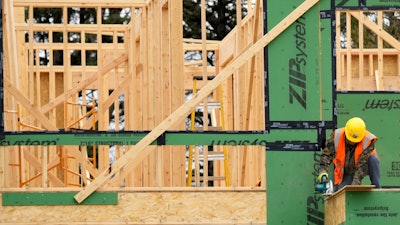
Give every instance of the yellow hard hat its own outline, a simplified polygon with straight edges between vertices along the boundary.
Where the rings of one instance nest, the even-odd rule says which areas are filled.
[[[357,143],[361,141],[364,137],[366,132],[366,126],[364,122],[361,118],[357,117],[352,117],[354,118],[349,119],[346,124],[345,127],[345,134],[347,139],[352,142]]]

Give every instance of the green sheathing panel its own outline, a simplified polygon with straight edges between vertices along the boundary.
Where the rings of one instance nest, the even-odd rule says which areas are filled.
[[[269,101],[269,119],[272,121],[307,121],[328,120],[332,118],[321,118],[321,111],[324,108],[328,114],[331,110],[332,89],[331,54],[330,29],[329,22],[320,23],[320,15],[321,3],[317,3],[293,24],[268,45],[268,85],[269,91],[268,95]],[[269,29],[285,18],[292,10],[300,5],[303,1],[297,0],[284,3],[281,1],[267,1],[267,24]],[[321,64],[322,52],[324,55],[324,64]],[[323,27],[323,34],[319,33]],[[326,5],[329,1],[323,1]],[[320,48],[323,42],[324,48]],[[322,74],[322,66],[325,67]],[[324,106],[321,102],[325,102]]]
[[[400,1],[398,0],[366,0],[366,6],[369,7],[396,7],[396,8],[400,7]]]
[[[107,132],[63,133],[39,133],[26,133],[6,134],[4,139],[0,141],[0,146],[25,145],[82,145],[86,146],[99,145],[135,145],[144,137],[149,133],[147,132]],[[162,140],[160,145],[187,145],[191,144],[206,145],[212,145],[216,144],[227,145],[265,145],[266,135],[261,131],[259,132],[222,132],[218,133],[214,132],[198,132],[189,133],[191,132],[166,133],[161,137],[158,138]],[[151,144],[157,144],[157,140]]]
[[[376,144],[377,153],[380,158],[381,174],[381,186],[400,186],[400,134],[399,130],[400,124],[400,93],[342,93],[337,95],[338,105],[338,127],[344,126],[345,122],[350,118],[354,116],[359,116],[365,120],[368,130],[375,134],[378,138],[378,142]],[[371,184],[368,178],[363,180],[363,184]]]
[[[320,19],[320,30],[321,46],[320,44],[321,50],[321,81],[320,85],[322,94],[321,95],[321,112],[322,117],[321,120],[328,121],[332,121],[333,111],[333,98],[332,93],[333,95],[332,68],[332,40],[331,27],[332,21],[328,17],[324,19]],[[329,9],[329,1],[323,1],[321,4],[321,9]],[[321,15],[326,15],[325,13]]]
[[[2,195],[2,206],[17,206],[40,205],[78,205],[74,198],[77,192],[3,192]],[[118,205],[118,192],[95,192],[88,197],[79,205]]]
[[[335,0],[335,7],[340,8],[345,8],[349,7],[353,8],[357,8],[361,6],[364,8],[367,7],[375,7],[384,8],[386,7],[387,9],[395,7],[397,8],[400,7],[400,1],[398,0],[351,0]]]
[[[346,225],[389,225],[400,224],[400,209],[399,205],[400,199],[400,191],[373,191],[367,192],[361,191],[363,192],[346,192]]]
[[[335,0],[335,6],[339,8],[344,7],[358,7],[359,5],[359,1],[361,0]]]
[[[305,152],[275,151],[267,151],[267,171],[267,224],[279,224],[283,225],[304,224],[313,224],[324,225],[324,202],[321,195],[314,193],[314,153],[309,151]]]
[[[307,141],[315,143],[317,140],[317,131],[312,129],[308,130],[284,129],[274,129],[273,131],[272,129],[268,135],[267,133],[268,141],[272,142],[273,141],[281,142],[300,141]]]
[[[32,133],[6,134],[5,139],[0,141],[0,146],[25,145],[42,145],[46,146],[53,145],[79,145],[83,146],[102,145],[133,145],[139,142],[147,133],[142,133],[120,132],[115,133],[111,132],[100,132],[98,133],[81,133],[77,134],[63,133],[58,134],[50,133]],[[158,144],[161,145],[251,145],[266,146],[270,142],[282,141],[288,139],[282,139],[281,133],[278,131],[273,131],[270,133],[266,133],[263,131],[228,132],[186,132],[166,133],[153,142],[152,145]],[[307,132],[306,137],[301,137],[295,141],[306,141],[310,139],[307,137],[316,136],[316,131]]]
[[[269,116],[270,121],[333,121],[332,90],[332,56],[331,21],[329,11],[325,11],[325,18],[320,19],[320,10],[330,10],[330,1],[320,1],[273,41],[267,47]],[[279,224],[283,225],[302,224],[324,224],[324,202],[322,196],[314,191],[315,178],[317,173],[315,164],[319,158],[314,151],[290,151],[290,149],[269,149],[266,154],[267,186],[267,224]],[[267,9],[267,25],[269,30],[286,17],[292,10],[300,5],[304,1],[296,0],[294,1],[266,1]],[[273,129],[270,134],[281,132],[281,142],[290,142],[296,140],[303,140],[308,131],[300,130],[289,130],[285,132]],[[314,136],[308,137],[312,143],[318,138],[317,130],[310,131]]]
[[[271,140],[272,136],[262,133],[230,133],[223,135],[224,134],[210,133],[173,133],[166,135],[166,142],[170,145],[189,145],[187,144],[196,145],[202,145],[206,144],[211,146],[216,145],[266,145],[267,141]]]
[[[26,132],[22,133],[18,133],[8,134],[6,133],[3,140],[0,140],[0,146],[25,145],[42,145],[46,146],[53,145],[119,145],[133,145],[138,143],[143,137],[147,135],[147,132],[88,132],[66,133],[37,132],[36,132]]]

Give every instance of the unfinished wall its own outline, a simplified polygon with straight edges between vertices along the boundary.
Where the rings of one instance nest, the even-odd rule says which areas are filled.
[[[107,224],[113,225],[124,224],[167,224],[171,225],[186,224],[235,224],[237,225],[254,224],[258,225],[265,224],[266,218],[266,192],[261,190],[258,191],[249,189],[225,190],[212,190],[205,188],[192,191],[179,189],[143,189],[119,191],[118,201],[118,205],[69,205],[47,206],[0,206],[0,223],[5,224]]]
[[[198,92],[207,82],[207,76],[215,77],[222,70],[249,45],[262,35],[261,4],[249,12],[227,38],[221,41],[195,40],[182,40],[182,4],[174,1],[91,1],[34,1],[16,0],[4,3],[4,26],[6,46],[5,51],[5,131],[51,131],[55,132],[108,131],[148,131],[154,129],[185,102],[187,91]],[[85,186],[105,170],[116,160],[123,157],[133,146],[115,146],[87,144],[79,146],[8,146],[3,148],[2,168],[5,172],[2,187],[52,187]],[[194,110],[210,111],[212,124],[195,128],[204,131],[213,129],[224,130],[264,130],[263,88],[264,84],[262,51],[236,70],[233,76],[210,93]],[[200,181],[206,185],[213,178],[206,173],[195,178],[194,184],[186,184],[187,170],[186,146],[153,146],[145,148],[143,156],[123,168],[116,178],[106,186],[200,186]],[[263,147],[223,147],[214,146],[213,151],[224,152],[223,157],[228,160],[228,170],[223,164],[223,160],[215,161],[213,176],[226,178],[213,183],[217,186],[253,186],[265,177],[265,159]],[[202,62],[184,62],[184,53],[192,50],[200,52],[213,51],[217,57],[215,66],[207,66]],[[37,23],[33,19],[37,9],[56,8],[62,13],[61,19],[52,23]],[[132,14],[128,23],[106,24],[101,20],[109,11],[125,9]],[[71,20],[71,10],[94,10],[97,16],[92,23],[81,24]],[[169,125],[168,130],[188,130],[186,120],[191,112],[172,118],[178,122]],[[201,151],[209,146],[199,146],[193,149],[193,153],[203,155],[208,162],[208,155]],[[193,91],[195,76],[205,77]],[[43,33],[49,39],[41,40],[34,39],[36,33]],[[46,53],[49,60],[44,62],[38,57]],[[115,151],[115,159],[110,158],[110,151]],[[218,102],[218,108],[212,108],[212,102]],[[201,163],[193,157],[194,165]],[[110,115],[121,110],[122,114]],[[92,96],[96,90],[97,100]],[[203,171],[208,171],[206,162]],[[196,171],[202,169],[197,165]]]
[[[337,62],[337,90],[342,91],[395,91],[400,89],[400,45],[395,34],[384,19],[392,14],[396,15],[399,11],[387,10],[371,11],[349,10],[338,10],[336,13],[336,40],[341,40],[336,42]]]

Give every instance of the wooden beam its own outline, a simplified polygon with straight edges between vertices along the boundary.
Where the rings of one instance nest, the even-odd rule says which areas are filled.
[[[47,170],[48,166],[47,162],[41,161],[43,162],[39,162],[39,160],[28,151],[29,150],[24,149],[24,155],[25,159],[32,167],[38,171],[42,171],[42,176],[46,173],[50,181],[56,186],[64,186],[64,183],[57,177],[52,173],[47,173]],[[42,148],[42,150],[45,150],[45,148]]]
[[[382,51],[384,47],[382,38],[379,35],[378,38],[378,56],[377,60],[378,66],[378,72],[377,70],[378,75],[377,90],[379,91],[383,91],[383,72],[384,74],[383,65],[383,53]],[[378,10],[377,24],[383,31],[383,12]]]
[[[342,82],[343,68],[342,70],[343,55],[341,54],[337,54],[336,65],[336,90],[341,90],[342,88]],[[340,28],[341,24],[340,15],[341,15],[340,11],[336,11],[335,13],[336,23],[335,32],[336,30],[336,40],[340,40],[340,34],[341,36]],[[337,52],[341,51],[341,45],[340,41],[336,41],[336,52],[339,53]]]
[[[126,90],[126,89],[129,85],[131,83],[132,77],[133,76],[129,75],[128,76],[124,78],[122,82],[119,83],[117,89],[114,90],[101,104],[103,109],[109,108],[115,101],[117,101],[121,93]],[[100,112],[103,113],[105,112]]]
[[[42,187],[48,188],[48,167],[47,163],[48,159],[48,146],[43,146],[41,150],[42,152],[42,156],[41,154],[42,160]]]
[[[33,5],[40,8],[49,7],[60,7],[60,5],[70,7],[80,7],[91,8],[95,8],[99,6],[106,7],[111,8],[109,7],[116,8],[129,8],[133,6],[136,7],[144,7],[148,5],[148,0],[100,0],[102,1],[96,0],[84,0],[86,1],[78,0],[62,0],[58,1],[40,0],[33,0],[29,1],[23,0],[14,0],[14,6],[22,6]]]
[[[395,38],[385,31],[383,28],[371,21],[364,15],[364,19],[361,19],[359,14],[356,12],[349,11],[350,14],[355,18],[359,20],[361,26],[362,23],[364,25],[376,34],[386,42],[394,48],[400,51],[400,42]]]
[[[21,105],[29,111],[31,115],[33,115],[45,128],[46,129],[52,131],[57,131],[58,129],[55,124],[51,121],[42,113],[40,111],[36,106],[19,91],[11,82],[7,77],[3,77],[4,81],[4,86],[5,90],[9,92],[12,96],[16,98],[17,101],[21,103]]]
[[[19,74],[18,65],[18,57],[16,40],[17,40],[16,34],[13,30],[14,26],[15,26],[13,4],[13,0],[3,2],[4,4],[4,14],[3,19],[5,19],[5,25],[7,29],[4,30],[7,44],[4,47],[8,49],[7,51],[9,55],[8,58],[10,59],[8,68],[9,68],[10,76],[11,74],[15,74],[15,75]]]
[[[12,180],[7,176],[11,176],[7,173],[7,168],[9,168],[8,154],[5,153],[9,150],[6,146],[1,146],[3,147],[0,147],[0,189],[3,188],[7,187],[7,180]]]
[[[168,5],[168,0],[161,0],[160,3],[161,8],[169,6]]]
[[[172,0],[168,2],[169,20],[169,46],[168,44],[169,52],[169,70],[168,72],[170,77],[168,83],[170,86],[170,94],[168,98],[170,99],[170,105],[164,115],[163,119],[168,118],[167,115],[176,110],[185,102],[185,98],[183,94],[185,92],[184,87],[184,59],[183,44],[182,40],[183,36],[183,27],[181,22],[183,18],[183,6],[182,1],[176,1]],[[186,170],[185,146],[175,146],[171,148],[170,154],[165,158],[169,160],[171,166],[169,167],[171,171],[169,181],[173,185],[185,185],[186,177],[181,175],[186,173]],[[174,126],[170,126],[169,129],[178,130],[185,129],[185,117],[181,116],[180,120],[176,121]]]
[[[69,90],[58,96],[50,102],[45,105],[39,110],[44,114],[55,108],[57,106],[61,104],[68,98],[82,90],[90,85],[95,82],[98,78],[98,73],[96,72],[91,73],[93,74],[88,75],[87,79],[83,80],[76,85],[69,89]],[[127,55],[123,54],[106,65],[105,64],[101,70],[101,74],[103,75],[115,68],[122,63],[126,61],[127,61]]]
[[[352,85],[352,72],[351,68],[352,62],[351,54],[350,53],[352,40],[351,27],[349,24],[351,24],[351,16],[350,14],[346,14],[346,32],[347,36],[346,41],[347,42],[346,47],[346,79],[346,89],[349,90],[353,90]]]
[[[309,9],[316,4],[320,0],[306,0],[298,7],[253,45],[244,51],[236,58],[212,80],[206,85],[195,95],[188,101],[182,105],[175,111],[157,126],[140,141],[129,151],[123,156],[115,161],[111,168],[105,170],[89,185],[74,196],[74,198],[79,204],[83,201],[90,195],[106,182],[122,168],[135,159],[139,157],[145,157],[150,153],[142,151],[156,139],[177,122],[188,115],[194,107],[200,103],[204,99],[224,81],[229,78],[232,74],[253,56],[257,53],[264,49],[264,47],[278,36]],[[133,163],[139,163],[141,162],[135,161]]]
[[[79,147],[69,146],[63,146],[63,147],[68,150],[66,151],[70,154],[83,165],[86,169],[93,177],[97,177],[100,173],[98,169],[96,169],[94,165],[90,162],[88,158],[82,159],[82,157],[81,153],[78,148]]]
[[[248,130],[250,125],[250,113],[252,100],[253,90],[253,85],[255,74],[255,61],[256,57],[254,55],[251,59],[250,70],[249,77],[250,75],[249,83],[247,91],[248,91],[247,96],[247,101],[245,123],[245,130]],[[257,41],[258,37],[259,19],[259,14],[261,2],[261,0],[256,0],[254,19],[253,30],[253,38],[252,42],[253,44]],[[244,186],[246,177],[246,169],[247,161],[248,147],[244,145],[243,152],[241,174],[241,185]]]

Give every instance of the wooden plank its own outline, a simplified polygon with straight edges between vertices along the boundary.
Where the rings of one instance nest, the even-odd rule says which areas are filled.
[[[381,89],[381,85],[382,87],[380,80],[381,80],[380,78],[381,76],[379,70],[375,70],[375,82],[376,86],[375,89],[372,90],[375,90],[380,91]]]
[[[48,187],[48,168],[47,164],[48,158],[48,146],[43,146],[41,150],[42,152],[41,158],[42,170],[42,187]]]
[[[18,66],[17,47],[16,42],[17,38],[16,37],[16,32],[12,32],[13,28],[15,25],[15,21],[13,6],[13,0],[9,0],[4,2],[4,18],[6,22],[5,24],[7,29],[4,30],[6,37],[7,44],[4,47],[7,49],[8,57],[12,63],[8,63],[12,65],[9,68],[10,76],[14,79],[18,76],[11,76],[14,75],[19,75]],[[14,83],[15,81],[16,80],[13,80]]]
[[[6,170],[6,166],[7,168],[9,165],[9,161],[8,163],[7,158],[6,147],[5,146],[1,146],[3,147],[0,147],[0,188],[5,188],[6,186],[6,180],[10,179],[11,178],[5,176],[7,176]]]
[[[184,63],[183,44],[182,40],[183,34],[182,20],[183,16],[183,5],[181,1],[175,1],[171,0],[168,4],[169,12],[169,22],[170,44],[169,48],[171,56],[170,59],[170,68],[169,73],[171,78],[171,93],[170,91],[171,102],[168,114],[178,109],[185,101],[183,94],[185,92],[184,87]],[[171,148],[170,160],[171,164],[171,184],[178,186],[185,186],[186,161],[185,154],[185,146],[177,146]],[[180,130],[185,130],[185,118],[186,116],[181,116],[180,119],[176,120],[175,124],[169,127],[169,129]]]
[[[36,157],[31,154],[27,149],[24,149],[24,157],[29,164],[37,171],[41,171],[42,170],[42,166],[41,164]],[[57,177],[54,174],[50,173],[48,175],[49,180],[55,184],[53,185],[60,186],[64,186],[63,182]],[[47,162],[43,162],[42,160],[42,164],[47,164]],[[47,172],[47,167],[46,170]]]
[[[374,189],[375,187],[375,185],[347,185],[345,186],[339,190],[338,190],[332,194],[331,195],[327,195],[328,198],[326,199],[334,198],[339,195],[343,192],[350,191],[370,191]]]
[[[99,6],[111,8],[111,7],[116,8],[128,8],[133,6],[138,7],[144,7],[148,5],[148,1],[142,0],[100,0],[102,1],[96,0],[84,0],[86,1],[78,0],[63,0],[59,1],[39,0],[34,0],[30,1],[24,0],[14,0],[14,6],[23,6],[32,5],[36,7],[42,8],[55,7],[60,7],[60,5],[71,7],[90,8],[88,7],[94,8]]]
[[[168,0],[161,0],[160,3],[161,8],[167,7],[168,5]]]
[[[338,189],[338,193],[340,191],[370,191],[374,189],[375,187],[375,185],[346,185],[346,186],[339,190]]]
[[[119,96],[125,91],[126,91],[128,87],[132,80],[132,76],[126,76],[122,81],[121,83],[120,81],[116,89],[113,90],[113,91],[105,100],[101,102],[103,110],[105,109],[103,108],[109,108],[114,102],[118,100]]]
[[[384,59],[383,58],[383,41],[381,37],[379,35],[378,38],[378,77],[377,90],[384,91],[383,86],[383,77],[384,73],[383,69],[384,64],[383,63]],[[383,31],[383,13],[382,11],[378,11],[378,24],[377,24]]]
[[[89,74],[87,78],[83,80],[76,85],[72,87],[62,94],[53,99],[52,101],[43,106],[40,110],[43,114],[47,113],[51,110],[55,108],[57,106],[61,104],[67,99],[93,83],[97,80],[98,77],[97,72],[92,72],[94,73]],[[103,66],[100,73],[104,75],[122,63],[127,61],[127,57],[124,53],[122,55]]]
[[[253,83],[256,75],[255,74],[255,62],[256,58],[254,55],[251,59],[250,67],[250,71],[249,76],[250,74],[249,84],[247,90],[247,102],[245,118],[245,125],[244,130],[249,130],[250,124],[250,111],[252,108],[252,99],[254,86]],[[252,31],[253,37],[252,44],[253,44],[257,41],[258,37],[259,19],[259,15],[260,7],[261,3],[260,0],[256,0],[254,20],[253,27],[253,33]],[[241,180],[240,185],[244,186],[247,172],[246,169],[246,165],[248,164],[247,159],[248,151],[248,147],[244,145],[242,153],[243,152],[241,172]]]
[[[343,58],[342,54],[337,54],[336,65],[336,82],[337,80],[336,90],[341,90],[342,88],[342,76],[343,72],[342,67]],[[340,34],[341,36],[340,28],[341,24],[340,15],[341,15],[340,11],[336,11],[335,15],[336,19],[335,18],[336,23],[335,30],[336,36],[336,40],[340,40]],[[338,53],[341,49],[341,43],[338,41],[336,41],[336,50]]]
[[[165,2],[161,3],[161,38],[161,70],[162,84],[161,93],[163,96],[163,109],[161,113],[160,113],[162,117],[161,121],[165,118],[167,118],[171,111],[171,103],[172,101],[170,92],[171,88],[170,68],[169,59],[171,58],[170,51],[171,45],[169,36],[170,32],[169,19],[169,12],[168,8],[169,4],[169,1],[165,1]],[[172,177],[173,173],[172,168],[173,166],[172,161],[173,159],[171,154],[174,146],[162,146],[162,161],[160,167],[162,174],[160,183],[163,184],[160,186],[172,186],[172,182],[175,180]]]
[[[359,68],[358,66],[359,74],[360,86],[363,86],[364,80],[364,27],[359,25],[358,33],[359,45]],[[361,11],[359,12],[360,16],[360,22],[362,23],[365,18],[363,15],[363,11]]]
[[[206,32],[206,15],[207,5],[205,0],[201,0],[201,28],[202,50],[202,80],[207,80],[207,59],[208,55],[207,50],[207,45],[206,41],[207,37]],[[208,152],[208,146],[203,146],[203,152],[204,162],[207,162],[203,164],[203,186],[207,187],[208,185]],[[208,130],[208,126],[209,122],[208,113],[203,113],[203,130]],[[203,100],[203,110],[204,112],[208,112],[208,97]],[[238,8],[239,6],[240,8],[240,4],[236,4]]]
[[[159,123],[165,118],[159,109],[159,105],[163,105],[163,109],[164,111],[163,92],[163,78],[162,63],[163,65],[162,56],[162,51],[164,50],[164,46],[162,46],[164,40],[163,40],[161,34],[163,21],[155,19],[154,22],[154,27],[161,35],[155,35],[155,40],[156,46],[154,50],[155,52],[155,59],[156,65],[154,77],[154,86],[155,90],[154,95],[155,104],[157,104],[153,109],[154,114],[152,127]],[[155,170],[153,174],[155,176],[151,180],[152,186],[163,186],[163,181],[162,179],[164,174],[163,165],[164,146],[160,146],[154,155],[152,164],[154,164],[153,170]],[[155,5],[155,14],[154,18],[162,18],[163,14],[162,12],[163,6],[160,1],[154,1]],[[158,33],[155,30],[154,33]]]
[[[349,90],[353,90],[352,83],[352,76],[353,78],[351,67],[352,64],[351,51],[352,38],[351,35],[351,26],[347,25],[350,24],[351,24],[351,15],[348,13],[346,13],[346,56],[346,89]]]
[[[392,48],[388,49],[389,48],[385,48],[381,50],[385,56],[397,56],[399,53],[400,52],[396,49]],[[362,49],[364,55],[378,55],[378,51],[380,51],[376,48],[372,49],[366,48]],[[360,49],[354,48],[353,48],[349,51],[351,51],[351,55],[356,55],[356,56],[360,54]],[[339,50],[338,48],[338,55],[341,54],[343,54],[344,51],[340,48]]]
[[[93,164],[90,162],[88,158],[85,158],[84,161],[80,161],[85,167],[88,172],[94,177],[96,177],[100,174],[99,170],[95,168]],[[73,146],[62,146],[67,149],[68,153],[72,155],[72,157],[73,157],[78,160],[82,159],[81,153],[78,148],[79,147]]]
[[[28,111],[29,111],[31,115],[35,117],[45,128],[46,129],[52,131],[57,131],[58,129],[55,124],[51,121],[42,113],[39,110],[30,100],[25,97],[26,96],[19,91],[11,82],[7,77],[4,77],[4,85],[5,91],[7,91],[15,97],[17,101],[19,101],[24,108]]]
[[[191,99],[182,105],[149,133],[122,157],[115,161],[111,168],[111,171],[105,169],[91,184],[74,196],[75,200],[79,203],[85,200],[89,195],[95,191],[107,181],[123,167],[132,161],[135,163],[140,163],[140,160],[149,154],[148,152],[143,152],[143,150],[168,129],[187,116],[195,106],[199,104],[204,99],[224,81],[228,78],[249,59],[264,48],[269,43],[279,35],[302,15],[319,1],[317,0],[307,0],[294,10],[284,19],[273,28],[258,41],[255,44],[244,51],[236,58],[199,92]]]
[[[400,54],[397,54],[396,58],[397,60],[396,59],[397,63],[396,62],[397,68],[396,66],[397,69],[396,73],[398,77],[399,75],[400,77]]]

